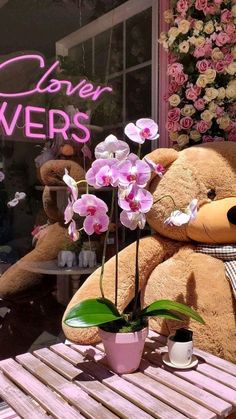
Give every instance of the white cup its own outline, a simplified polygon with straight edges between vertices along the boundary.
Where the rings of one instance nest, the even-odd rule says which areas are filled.
[[[193,341],[183,342],[173,341],[173,336],[169,336],[168,338],[168,342],[167,342],[169,358],[172,364],[173,364],[180,367],[189,365],[191,363],[193,350]]]

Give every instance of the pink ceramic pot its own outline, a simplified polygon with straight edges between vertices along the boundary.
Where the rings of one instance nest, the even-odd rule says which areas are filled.
[[[148,334],[148,327],[147,327],[137,332],[125,333],[112,333],[99,329],[99,333],[104,345],[108,363],[113,371],[119,374],[131,373],[138,369],[143,351],[144,347],[145,340]]]

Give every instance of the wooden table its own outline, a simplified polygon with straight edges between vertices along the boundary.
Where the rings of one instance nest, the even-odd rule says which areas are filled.
[[[139,371],[128,375],[119,376],[109,371],[105,363],[102,345],[89,346],[57,344],[50,347],[37,350],[32,354],[28,353],[17,356],[15,360],[7,359],[0,362],[0,396],[13,410],[13,414],[26,418],[45,418],[52,417],[60,419],[82,418],[111,419],[119,417],[130,419],[145,419],[156,418],[177,419],[186,418],[209,419],[226,417],[236,409],[236,365],[200,350],[195,349],[195,354],[199,359],[198,367],[188,370],[179,370],[169,368],[163,365],[161,355],[166,350],[164,337],[151,332],[147,341],[144,355]]]
[[[88,275],[96,270],[99,266],[91,268],[81,268],[77,266],[70,268],[62,268],[58,267],[57,260],[43,261],[21,262],[21,267],[27,271],[41,274],[50,275],[57,275],[57,301],[62,304],[66,305],[70,299],[73,294],[78,290],[80,283],[80,279],[81,275]],[[67,279],[71,279],[71,285],[69,280]]]

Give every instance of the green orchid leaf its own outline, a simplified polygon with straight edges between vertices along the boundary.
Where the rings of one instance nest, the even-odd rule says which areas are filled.
[[[139,315],[144,316],[150,316],[157,315],[158,317],[158,314],[152,314],[155,312],[160,310],[164,310],[173,311],[184,315],[185,316],[189,317],[199,322],[200,323],[205,324],[205,322],[201,316],[195,311],[189,307],[183,304],[176,302],[168,300],[160,300],[154,302],[141,311]]]
[[[161,317],[173,320],[182,321],[183,321],[183,318],[180,317],[176,314],[168,310],[162,309],[158,310],[156,310],[146,313],[145,316],[151,317],[158,316],[156,317]],[[141,312],[139,316],[143,317],[143,313]]]
[[[71,327],[81,327],[79,328],[98,326],[113,321],[118,320],[122,318],[116,307],[110,300],[103,298],[98,298],[92,299],[85,300],[78,304],[73,307],[66,316],[64,320],[65,324]]]

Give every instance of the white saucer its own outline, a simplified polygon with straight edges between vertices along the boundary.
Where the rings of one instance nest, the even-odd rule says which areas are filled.
[[[198,358],[194,355],[192,356],[192,360],[190,364],[183,366],[178,366],[175,364],[171,363],[170,358],[169,360],[169,355],[168,353],[164,353],[162,357],[162,361],[168,366],[173,367],[171,368],[182,369],[187,369],[192,368],[198,364]]]

